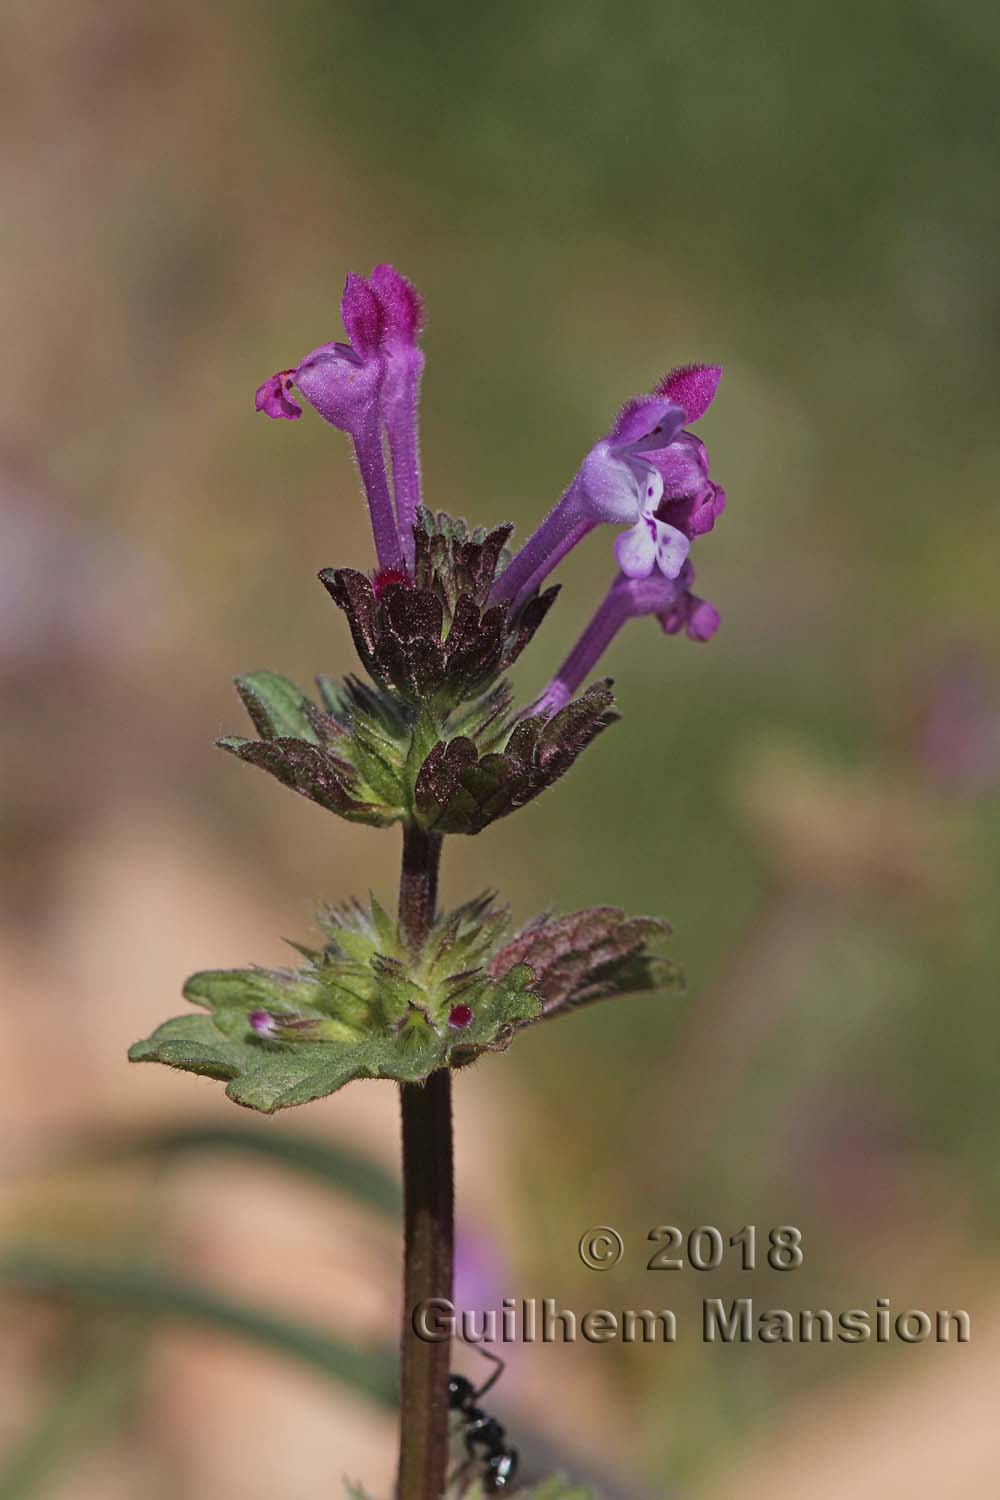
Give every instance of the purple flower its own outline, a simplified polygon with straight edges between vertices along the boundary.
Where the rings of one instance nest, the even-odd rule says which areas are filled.
[[[267,1037],[274,1037],[278,1029],[278,1024],[275,1017],[269,1012],[265,1010],[256,1010],[249,1013],[248,1018],[248,1024],[256,1035]]]
[[[613,543],[619,572],[587,628],[532,712],[549,714],[564,705],[582,683],[627,619],[654,614],[667,634],[685,632],[691,641],[709,641],[720,623],[714,607],[691,592],[693,573],[689,559],[693,541],[711,531],[725,507],[725,492],[710,478],[707,449],[688,426],[702,418],[714,399],[723,372],[719,366],[688,365],[670,371],[651,394],[633,398],[622,407],[611,430],[589,450],[566,491],[497,580],[490,599],[518,612],[563,558],[599,523],[624,527]],[[424,358],[419,342],[423,321],[422,303],[414,287],[391,266],[380,263],[368,278],[348,275],[340,308],[349,342],[321,344],[292,369],[278,372],[257,389],[256,408],[272,418],[295,420],[303,414],[296,395],[352,438],[370,509],[378,563],[372,582],[376,594],[412,583],[414,556],[413,527],[422,500],[417,417]],[[280,1022],[263,1010],[252,1014],[249,1024],[261,1035],[288,1034],[306,1022]],[[449,1020],[458,1029],[468,1023],[465,1007],[456,1007]],[[392,487],[386,464],[386,450],[391,461]]]
[[[374,420],[377,428],[384,368],[380,347],[385,321],[381,304],[368,282],[352,273],[347,277],[341,303],[342,320],[352,342],[324,344],[307,355],[291,375],[291,382],[325,420],[355,437]]]
[[[663,480],[656,462],[657,453],[667,445],[683,421],[683,409],[674,403],[641,398],[623,408],[610,438],[592,450],[584,464],[581,475],[590,467],[598,465],[605,475],[604,483],[611,482],[612,466],[628,471],[633,480],[638,513],[630,530],[619,535],[615,543],[615,556],[621,571],[628,577],[645,578],[657,568],[667,578],[675,578],[686,560],[691,543],[683,532],[658,517],[658,508],[663,495]],[[644,432],[652,419],[656,420],[652,429]]]
[[[337,1021],[313,1017],[303,1017],[291,1012],[275,1013],[261,1008],[248,1012],[247,1021],[250,1028],[257,1036],[273,1041],[296,1042],[352,1039],[349,1029]]]
[[[691,641],[704,643],[711,639],[719,628],[720,616],[714,606],[685,589],[668,610],[659,613],[660,623],[665,633],[670,635],[677,634],[683,629]]]
[[[348,275],[341,302],[341,316],[350,341],[324,344],[307,354],[297,367],[277,373],[257,389],[255,408],[273,418],[298,419],[302,410],[291,394],[293,388],[330,424],[348,433],[353,441],[370,511],[379,569],[404,570],[413,557],[412,528],[421,497],[417,434],[417,408],[423,356],[416,343],[421,327],[421,301],[412,286],[389,265],[376,266],[370,278]],[[383,436],[387,442],[393,470],[394,510],[383,450]]]
[[[619,631],[629,620],[646,615],[656,616],[666,634],[674,634],[684,629],[691,641],[708,642],[719,626],[719,616],[714,607],[691,592],[694,573],[690,563],[685,563],[676,579],[670,579],[657,571],[643,578],[630,578],[622,572],[616,577],[590,622],[545,691],[532,707],[531,713],[549,715],[564,707],[581,687]]]
[[[656,572],[675,580],[685,564],[693,537],[710,529],[724,505],[724,493],[708,479],[707,454],[699,439],[682,429],[685,422],[697,420],[710,405],[722,374],[718,366],[687,366],[667,374],[654,394],[625,403],[611,432],[591,449],[565,494],[507,568],[494,589],[494,600],[509,600],[516,607],[526,600],[577,542],[600,522],[629,526],[615,541],[615,556],[622,574],[640,580]]]
[[[676,577],[687,558],[692,539],[711,530],[725,506],[725,491],[710,481],[706,446],[692,433],[682,430],[665,446],[648,453],[647,460],[657,477],[658,498],[653,500],[654,488],[648,487],[641,517],[634,528],[616,538],[615,555],[622,573],[631,578],[649,577],[656,566],[668,578]],[[721,366],[687,366],[669,373],[657,388],[656,395],[682,409],[684,422],[697,420],[711,404],[721,378]]]

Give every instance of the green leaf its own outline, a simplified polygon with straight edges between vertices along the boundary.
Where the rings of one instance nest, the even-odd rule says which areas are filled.
[[[350,821],[387,827],[404,814],[406,799],[402,776],[410,742],[408,718],[388,696],[375,691],[351,677],[342,686],[322,677],[317,680],[324,708],[318,708],[294,683],[276,673],[260,672],[236,679],[238,691],[261,738],[257,740],[227,735],[217,742],[220,747],[268,773],[290,788]]]
[[[30,1251],[13,1251],[0,1258],[0,1285],[25,1293],[71,1299],[79,1303],[130,1307],[149,1315],[186,1320],[200,1327],[215,1327],[308,1364],[325,1375],[351,1385],[384,1404],[396,1404],[395,1358],[381,1349],[366,1350],[343,1344],[325,1332],[271,1315],[211,1291],[179,1281],[164,1274],[133,1267],[96,1266],[52,1259]]]
[[[237,690],[255,726],[263,738],[288,737],[319,744],[319,739],[308,714],[308,699],[294,683],[284,676],[266,671],[244,675],[236,679]]]
[[[227,1096],[239,1104],[268,1113],[326,1096],[356,1078],[375,1077],[418,1083],[440,1066],[464,1065],[482,1052],[505,1048],[517,1028],[539,1015],[539,999],[531,992],[531,969],[514,961],[493,978],[485,966],[508,918],[482,898],[438,919],[419,954],[409,955],[391,918],[373,901],[368,909],[354,904],[319,914],[328,942],[298,970],[205,971],[186,983],[185,996],[211,1013],[173,1018],[129,1051],[132,1061],[153,1061],[227,1081]]]
[[[184,1015],[167,1021],[147,1039],[134,1045],[129,1052],[130,1061],[155,1061],[183,1070],[227,1081],[227,1095],[237,1103],[267,1113],[323,1097],[358,1077],[378,1075],[380,1060],[375,1047],[324,1041],[288,1044],[260,1039],[250,1030],[245,1011],[217,1012],[213,1017]],[[405,1065],[393,1076],[408,1077]],[[419,1062],[414,1077],[425,1076]]]
[[[522,1026],[582,1004],[619,994],[662,989],[678,971],[649,947],[668,933],[667,924],[650,917],[629,917],[617,908],[599,907],[556,918],[543,916],[501,947],[508,916],[487,894],[437,919],[419,953],[411,954],[401,940],[395,922],[373,901],[367,909],[355,903],[318,914],[327,941],[321,949],[302,948],[307,963],[298,969],[207,971],[191,976],[184,996],[211,1014],[174,1017],[129,1051],[132,1061],[152,1061],[226,1081],[229,1098],[265,1114],[327,1096],[356,1078],[371,1077],[418,1083],[440,1066],[464,1066],[485,1051],[503,1050]]]

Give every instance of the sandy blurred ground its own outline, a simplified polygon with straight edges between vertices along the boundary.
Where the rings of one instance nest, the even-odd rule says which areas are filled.
[[[739,1460],[690,1493],[699,1500],[719,1500],[737,1494],[751,1500],[792,1493],[806,1500],[833,1500],[848,1491],[859,1500],[905,1500],[916,1495],[970,1497],[986,1494],[1000,1463],[1000,1439],[995,1422],[993,1393],[1000,1361],[1000,1302],[978,1299],[973,1343],[963,1349],[939,1350],[907,1371],[907,1359],[896,1360],[892,1372],[841,1391],[832,1402],[828,1395],[795,1403],[771,1425],[764,1441],[748,1444]]]
[[[158,1024],[165,1000],[161,978],[209,940],[252,952],[273,913],[237,885],[193,830],[151,823],[148,807],[143,815],[90,833],[82,847],[65,850],[62,900],[51,915],[61,939],[51,963],[25,951],[17,933],[3,934],[4,993],[16,993],[34,1021],[3,1058],[3,1126],[10,1145],[4,1228],[98,1260],[155,1250],[160,1263],[243,1298],[364,1341],[392,1337],[396,1311],[396,1247],[391,1236],[318,1191],[284,1183],[276,1171],[217,1162],[182,1169],[166,1190],[152,1193],[136,1170],[66,1175],[57,1165],[68,1144],[194,1120],[229,1122],[233,1109],[212,1086],[122,1066],[131,1036]],[[240,1472],[245,1493],[265,1495],[289,1480],[288,1453],[299,1456],[295,1484],[305,1489],[321,1452],[329,1469],[388,1478],[393,1424],[360,1399],[332,1392],[320,1379],[215,1337],[183,1333],[158,1338],[144,1427],[165,1470],[181,1477],[183,1493],[208,1495]],[[363,1140],[365,1152],[393,1163],[396,1149],[394,1101],[389,1089],[347,1093],[326,1125],[341,1141]],[[88,1494],[69,1474],[56,1492]],[[108,976],[108,951],[120,955],[115,979]],[[132,1451],[132,1461],[147,1466],[150,1456]]]

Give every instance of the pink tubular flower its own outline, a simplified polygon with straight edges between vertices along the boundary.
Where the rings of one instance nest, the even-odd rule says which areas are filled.
[[[651,396],[635,398],[623,407],[612,431],[591,449],[566,492],[504,572],[493,590],[494,601],[508,601],[515,610],[527,601],[567,553],[600,521],[629,526],[615,540],[614,551],[619,571],[606,596],[566,660],[530,712],[547,715],[559,710],[572,698],[627,620],[655,614],[666,634],[685,632],[691,641],[708,642],[718,629],[719,617],[713,606],[690,592],[694,574],[688,556],[694,539],[709,532],[725,508],[725,492],[710,479],[706,446],[683,425],[698,420],[712,403],[721,378],[721,366],[690,365],[670,371]]]
[[[714,607],[691,593],[693,573],[689,559],[693,541],[711,531],[725,507],[725,493],[710,477],[706,446],[688,427],[705,414],[715,397],[723,370],[718,365],[688,365],[671,370],[652,392],[624,403],[610,432],[591,447],[564,494],[498,578],[492,590],[491,603],[508,605],[510,618],[516,616],[562,559],[600,523],[623,527],[613,543],[618,573],[592,620],[532,712],[549,714],[564,705],[581,685],[626,620],[647,614],[657,615],[666,634],[684,632],[693,641],[709,641],[720,624]],[[375,596],[413,584],[414,525],[422,501],[417,417],[424,358],[419,343],[423,320],[421,300],[413,286],[390,265],[380,263],[367,278],[348,275],[340,308],[349,342],[321,344],[294,368],[275,373],[256,392],[256,408],[272,418],[294,420],[303,414],[297,396],[352,438],[371,514],[378,565],[372,579]],[[274,1018],[260,1011],[250,1021],[260,1035],[273,1035]],[[452,1026],[467,1024],[462,1006],[451,1017]],[[385,455],[391,459],[391,490]]]
[[[693,536],[710,529],[724,504],[724,493],[710,481],[704,445],[692,434],[682,430],[685,422],[697,420],[711,404],[722,372],[718,366],[687,366],[669,373],[653,394],[626,402],[611,432],[590,450],[569,488],[501,576],[494,592],[495,600],[523,604],[576,543],[601,521],[630,527],[616,538],[614,555],[625,577],[643,579],[658,571],[668,580],[676,578],[685,564]]]
[[[420,300],[412,286],[390,266],[382,265],[368,279],[351,274],[347,277],[341,303],[342,320],[350,342],[327,343],[310,352],[296,368],[280,372],[258,387],[255,408],[272,418],[298,419],[303,409],[292,396],[293,388],[330,424],[348,433],[353,441],[369,507],[379,568],[403,570],[412,559],[412,525],[421,499],[417,436],[417,406],[423,358],[416,341],[421,327]],[[392,459],[395,511],[383,451],[383,433]]]
[[[670,579],[657,571],[644,578],[630,578],[622,572],[618,575],[583,633],[542,695],[532,707],[531,712],[548,716],[566,705],[588,677],[621,628],[631,619],[647,615],[656,616],[666,634],[675,634],[684,628],[690,640],[707,642],[719,626],[719,614],[712,605],[691,593],[694,573],[690,563],[684,563],[676,579]]]

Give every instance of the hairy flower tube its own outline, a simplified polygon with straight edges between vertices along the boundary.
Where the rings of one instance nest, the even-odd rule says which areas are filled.
[[[350,342],[331,342],[312,350],[295,368],[278,372],[257,388],[255,407],[273,419],[297,420],[303,412],[292,391],[304,398],[328,423],[350,434],[368,502],[379,569],[402,573],[413,561],[412,526],[421,502],[417,416],[423,357],[417,343],[422,324],[421,302],[413,286],[389,265],[375,266],[370,279],[348,274],[341,302],[341,317]],[[384,455],[384,440],[391,457],[394,505]]]

